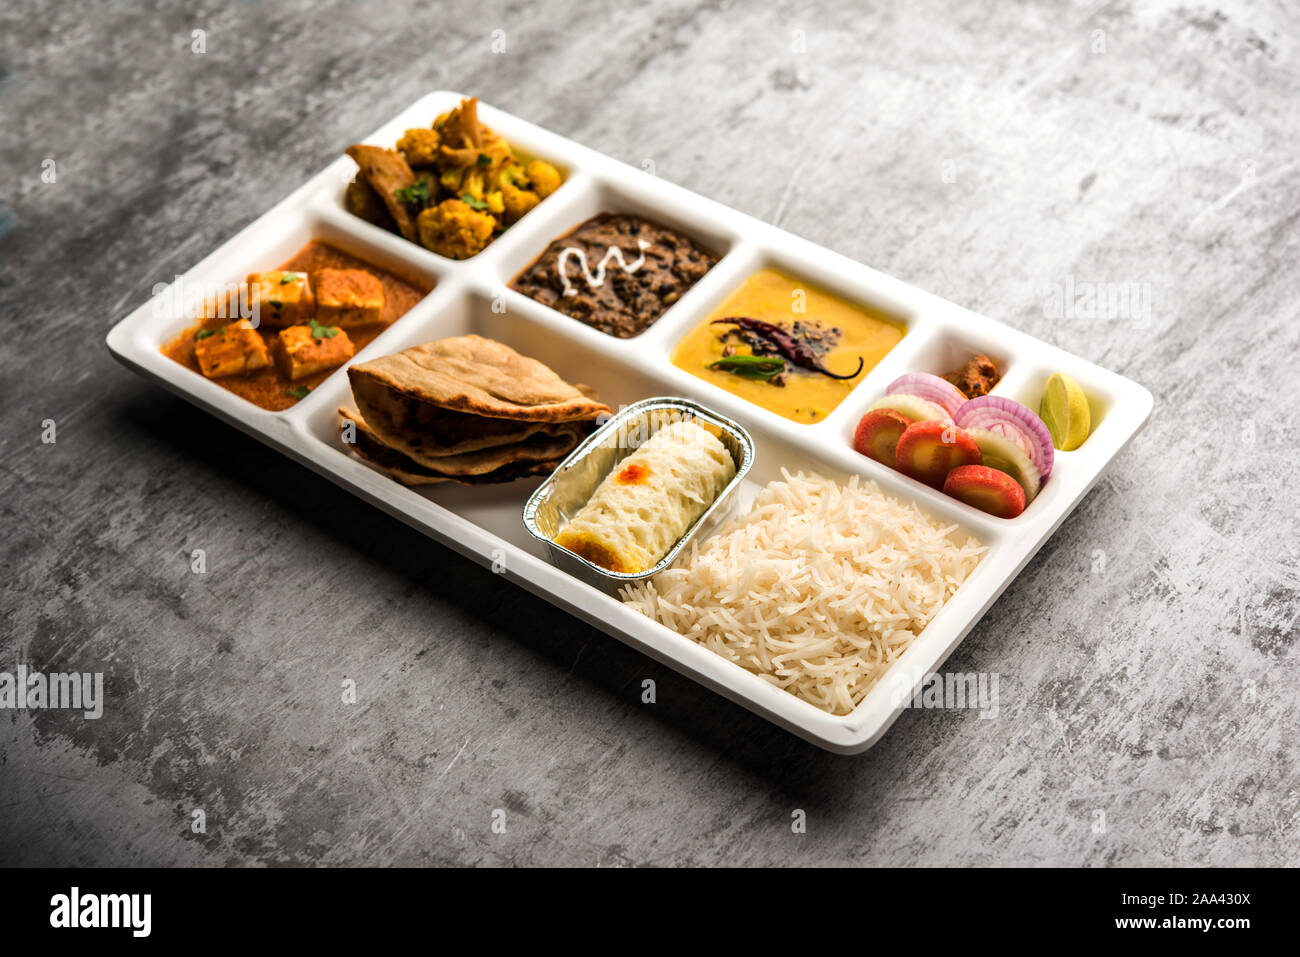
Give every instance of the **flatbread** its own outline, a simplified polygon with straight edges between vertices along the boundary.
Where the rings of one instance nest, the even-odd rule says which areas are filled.
[[[582,437],[582,432],[575,427],[569,433],[556,436],[538,434],[514,444],[451,456],[425,457],[409,454],[406,449],[399,448],[415,461],[427,468],[450,477],[472,476],[486,474],[508,465],[552,460],[565,457],[575,448]]]
[[[354,401],[369,421],[385,421],[395,442],[398,435],[404,443],[423,457],[441,457],[509,445],[539,434],[558,436],[572,434],[573,423],[543,423],[484,417],[437,407],[394,391],[372,379],[363,378],[353,387]],[[575,384],[584,396],[595,399],[597,394],[588,386]]]
[[[376,393],[368,385],[375,385],[433,406],[483,417],[528,422],[554,423],[591,420],[612,410],[562,379],[542,362],[523,356],[500,342],[473,335],[438,340],[348,368],[352,389],[372,398]],[[386,440],[393,425],[385,420],[390,410],[378,408],[371,424]]]
[[[353,397],[361,413],[369,422],[384,423],[384,433],[393,442],[401,441],[423,457],[436,457],[466,453],[519,442],[535,434],[556,427],[547,423],[484,417],[442,408],[397,391],[376,379],[362,376],[353,381]]]
[[[449,481],[481,485],[550,472],[593,430],[597,417],[611,413],[589,387],[568,384],[540,361],[528,358],[499,342],[473,335],[439,340],[347,368],[357,410],[339,409],[340,416],[356,424],[354,451],[363,460],[410,486]]]
[[[541,461],[567,455],[590,431],[589,423],[583,422],[544,424],[511,441],[502,441],[450,454],[444,449],[432,449],[421,433],[410,430],[376,428],[369,409],[358,401],[358,416],[364,419],[376,440],[424,466],[441,474],[456,475],[480,474],[512,462]]]
[[[511,446],[454,456],[418,460],[387,444],[370,426],[359,412],[339,407],[341,431],[350,422],[354,423],[353,451],[363,460],[407,485],[424,485],[450,481],[473,485],[506,482],[522,477],[550,474],[576,445],[582,434],[578,431],[559,437],[539,436]]]

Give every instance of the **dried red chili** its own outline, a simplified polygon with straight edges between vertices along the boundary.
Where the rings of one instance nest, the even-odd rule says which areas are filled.
[[[822,374],[837,380],[846,380],[854,378],[862,371],[864,359],[859,355],[859,365],[853,373],[845,375],[836,374],[826,369],[821,363],[818,354],[805,342],[780,326],[772,323],[748,317],[730,317],[716,320],[710,324],[724,324],[735,325],[742,329],[753,333],[772,345],[786,360],[799,367]]]

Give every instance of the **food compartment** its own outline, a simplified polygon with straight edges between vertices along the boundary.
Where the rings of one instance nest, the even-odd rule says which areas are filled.
[[[1059,451],[1039,411],[1039,400],[1025,401],[1033,372],[1019,356],[1016,334],[1009,332],[1001,348],[982,336],[956,331],[942,322],[928,330],[923,342],[907,356],[906,369],[897,365],[868,391],[860,390],[850,411],[837,421],[835,431],[845,446],[854,452],[865,474],[890,473],[926,490],[922,496],[948,497],[1001,521],[1042,514],[1062,483],[1051,481],[1057,473]]]
[[[165,357],[212,384],[268,412],[282,412],[293,407],[332,376],[350,358],[397,323],[437,286],[438,276],[410,264],[323,217],[307,214],[272,219],[236,247],[227,247],[159,296],[155,303],[168,315],[158,326],[166,332],[156,347]]]
[[[331,191],[331,204],[367,232],[381,231],[449,263],[472,260],[492,248],[562,191],[574,172],[571,163],[555,155],[544,132],[470,100],[442,95],[428,98],[362,142],[350,146],[339,177]]]
[[[550,235],[527,247],[517,246],[501,259],[498,272],[500,279],[512,292],[566,317],[567,321],[594,329],[616,340],[643,337],[693,301],[698,290],[739,239],[735,235],[674,197],[654,197],[656,181],[646,176],[647,193],[623,189],[596,178],[571,194],[561,212],[550,220]]]
[[[531,535],[547,545],[554,564],[601,591],[616,595],[621,586],[651,577],[669,566],[694,538],[705,534],[728,516],[735,492],[754,461],[753,439],[741,426],[696,403],[673,397],[649,398],[619,411],[577,448],[527,500],[522,518]]]
[[[741,398],[770,413],[804,425],[823,423],[906,340],[911,324],[906,312],[830,275],[809,276],[792,260],[768,255],[759,258],[752,269],[740,276],[684,329],[671,347],[670,362],[709,387]]]

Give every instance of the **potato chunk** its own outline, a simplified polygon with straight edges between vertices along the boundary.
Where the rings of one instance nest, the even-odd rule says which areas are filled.
[[[307,273],[291,271],[273,271],[249,274],[247,281],[250,289],[249,301],[260,324],[270,328],[281,328],[305,322],[315,315],[316,303]]]
[[[279,331],[276,342],[276,360],[278,368],[291,380],[297,380],[336,366],[351,358],[354,354],[354,346],[344,330],[338,327],[326,326],[314,322],[309,325],[296,325]]]
[[[194,344],[195,357],[204,376],[213,378],[244,374],[271,365],[266,344],[249,320],[240,320],[217,331],[209,330],[200,330]]]
[[[344,205],[349,212],[375,225],[393,232],[397,232],[397,226],[386,205],[364,177],[359,172],[346,188],[344,196]]]
[[[397,195],[415,183],[416,179],[405,158],[396,151],[368,145],[358,144],[348,148],[346,152],[357,164],[362,174],[387,206],[402,235],[413,242],[416,238],[416,232],[413,212]]]
[[[384,290],[380,279],[363,270],[326,268],[315,272],[317,321],[343,327],[380,323],[385,303]]]

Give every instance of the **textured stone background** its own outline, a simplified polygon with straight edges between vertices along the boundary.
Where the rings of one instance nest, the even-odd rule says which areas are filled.
[[[0,11],[0,517],[0,667],[107,670],[110,702],[100,722],[56,712],[0,712],[0,862],[75,864],[481,863],[486,864],[1296,864],[1298,812],[1296,382],[1300,321],[1297,255],[1300,12],[1290,2],[836,2],[621,5],[516,3],[57,4],[10,0]],[[457,88],[663,176],[1065,347],[1148,385],[1158,402],[1151,423],[951,658],[949,669],[1001,673],[1001,716],[909,711],[867,755],[844,759],[806,745],[456,556],[114,364],[102,341],[111,324],[389,116],[435,88]],[[1046,291],[1067,279],[1149,284],[1151,321],[1048,319]],[[342,676],[359,678],[360,703],[340,704]],[[190,574],[188,552],[206,548],[210,573]],[[659,681],[659,704],[639,703],[643,678]],[[42,419],[57,420],[57,444],[40,444]],[[807,810],[808,834],[790,833],[794,808]],[[207,30],[207,54],[191,53],[191,30]],[[189,831],[193,808],[206,810],[207,834]],[[507,833],[491,833],[492,809],[507,810]],[[489,52],[494,29],[506,30],[507,53]],[[44,159],[57,161],[57,183],[41,182]]]

